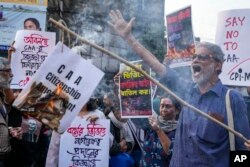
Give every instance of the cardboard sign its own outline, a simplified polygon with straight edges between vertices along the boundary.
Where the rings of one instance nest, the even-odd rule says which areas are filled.
[[[189,6],[184,8],[167,15],[166,17],[168,42],[168,49],[167,56],[171,57],[173,59],[172,62],[172,66],[181,66],[186,65],[190,63],[192,57],[191,57],[195,52],[195,48],[193,30],[192,23],[191,6]]]
[[[11,67],[13,75],[13,78],[11,84],[11,88],[14,89],[23,89],[23,88],[31,79],[35,74],[41,65],[46,59],[48,56],[49,52],[53,50],[55,45],[55,33],[51,32],[36,31],[26,30],[19,30],[16,34],[15,43],[14,47],[16,48],[16,51],[12,54],[11,59]]]
[[[121,64],[120,67],[121,74],[120,79],[119,89],[120,93],[120,102],[121,114],[122,118],[140,118],[147,117],[152,115],[152,104],[151,85],[151,81],[139,72],[130,67],[125,65],[126,64]],[[150,74],[150,69],[146,64],[141,61],[137,61],[133,62],[130,63],[132,63],[136,66]]]
[[[94,123],[90,123],[90,122],[80,118],[81,117],[76,117],[69,128],[65,132],[61,137],[60,145],[59,162],[59,167],[75,167],[79,166],[98,167],[108,167],[109,161],[109,146],[110,124],[110,120],[104,119],[99,119]]]
[[[250,54],[249,40],[250,32],[249,25],[250,27],[250,9],[238,9],[236,10],[229,10],[221,12],[218,14],[216,34],[215,42],[220,45],[225,55],[224,58],[225,59],[220,77],[223,83],[227,85],[246,86],[250,85]]]

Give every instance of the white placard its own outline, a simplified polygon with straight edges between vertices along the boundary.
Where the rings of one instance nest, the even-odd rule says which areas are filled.
[[[218,15],[217,28],[215,42],[220,45],[225,55],[225,60],[223,66],[222,73],[220,76],[220,78],[224,84],[228,85],[245,86],[250,86],[250,49],[249,44],[250,28],[249,30],[250,24],[250,9],[238,9],[236,10],[229,10],[221,12]]]
[[[23,89],[25,85],[29,82],[41,65],[46,59],[47,58],[50,51],[52,51],[55,45],[55,36],[56,36],[54,32],[33,31],[31,30],[19,30],[16,34],[14,47],[16,48],[16,51],[12,54],[11,59],[11,67],[13,75],[13,79],[11,83],[11,88],[14,89]]]
[[[76,117],[69,128],[65,132],[61,137],[60,145],[59,162],[59,167],[74,167],[78,166],[99,167],[108,167],[109,161],[109,146],[110,124],[110,120],[104,119],[99,119],[94,123],[90,123],[90,122],[80,118],[81,117]]]

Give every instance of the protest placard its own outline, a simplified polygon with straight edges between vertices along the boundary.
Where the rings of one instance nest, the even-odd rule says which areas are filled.
[[[11,67],[13,75],[13,78],[11,84],[11,88],[14,89],[23,89],[24,86],[30,81],[32,77],[36,72],[48,56],[49,52],[54,48],[55,44],[55,36],[56,36],[54,32],[48,32],[29,30],[19,30],[16,34],[14,46],[16,50],[13,54],[12,52],[11,61]]]
[[[144,76],[144,75],[132,68],[121,63],[120,68],[120,73],[121,71],[119,88],[120,94],[120,102],[121,114],[122,118],[140,118],[147,117],[152,115],[152,106],[151,85],[151,81]],[[145,71],[149,74],[152,73],[150,69],[144,62],[140,61],[136,61],[134,62],[130,62],[132,63],[139,68]]]
[[[95,123],[91,123],[79,117],[76,117],[69,128],[65,132],[61,137],[60,143],[59,162],[59,167],[74,167],[78,166],[99,167],[108,167],[109,161],[109,146],[110,124],[110,120],[104,119],[98,119]]]
[[[167,45],[168,50],[167,55],[168,56],[172,59],[172,66],[178,66],[190,64],[191,58],[191,57],[195,52],[194,36],[193,33],[192,23],[191,6],[189,6],[184,8],[167,15],[166,17],[167,35]]]
[[[216,34],[215,42],[220,45],[225,55],[224,60],[222,71],[220,78],[223,83],[227,85],[246,86],[250,86],[250,67],[249,69],[250,61],[250,56],[249,58],[250,51],[249,42],[250,28],[249,30],[250,22],[250,9],[237,9],[233,10],[222,11],[218,14]]]
[[[49,53],[48,57],[36,73],[24,88],[17,98],[14,102],[13,105],[22,111],[25,112],[51,127],[61,133],[68,127],[74,118],[79,112],[83,106],[88,100],[104,74],[104,73],[89,62],[88,62],[80,56],[71,51],[68,47],[59,42],[56,46],[53,51]]]

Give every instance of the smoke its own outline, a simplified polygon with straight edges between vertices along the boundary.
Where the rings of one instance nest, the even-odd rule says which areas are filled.
[[[65,3],[64,10],[69,12],[63,12],[63,18],[70,29],[86,39],[113,52],[129,61],[140,59],[122,39],[113,32],[108,25],[106,21],[110,20],[109,15],[110,10],[120,10],[126,21],[128,21],[135,16],[137,20],[133,26],[134,36],[139,37],[138,41],[144,41],[145,35],[146,32],[151,38],[149,39],[155,39],[155,41],[148,40],[149,43],[159,46],[159,42],[156,43],[157,40],[154,35],[156,31],[155,30],[164,32],[164,29],[160,30],[154,25],[162,24],[164,25],[163,13],[164,13],[162,2],[157,3],[149,1],[140,1],[128,0],[124,1],[106,0],[100,0],[82,1],[69,1]],[[98,87],[96,94],[100,95],[104,92],[110,92],[106,88],[112,89],[112,87],[105,84],[107,80],[113,83],[112,75],[115,75],[119,68],[119,62],[88,46],[80,42],[76,39],[72,39],[72,50],[86,59],[91,61],[96,66],[107,74],[107,73],[112,76],[104,79]],[[154,49],[163,51],[165,49],[160,47]],[[163,39],[164,35],[159,37]],[[159,20],[155,20],[156,17]]]

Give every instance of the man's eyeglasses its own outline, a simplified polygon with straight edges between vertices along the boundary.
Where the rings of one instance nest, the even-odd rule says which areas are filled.
[[[217,58],[213,56],[207,54],[201,55],[203,54],[194,54],[192,58],[193,58],[193,60],[197,58],[198,60],[202,61],[206,61],[211,59],[215,59],[214,60],[219,62],[220,60]]]
[[[0,72],[11,72],[11,69],[0,69]]]
[[[201,61],[206,61],[210,59],[211,59],[210,55],[206,54],[204,55],[198,54],[194,54],[192,58],[194,61],[196,58]]]

